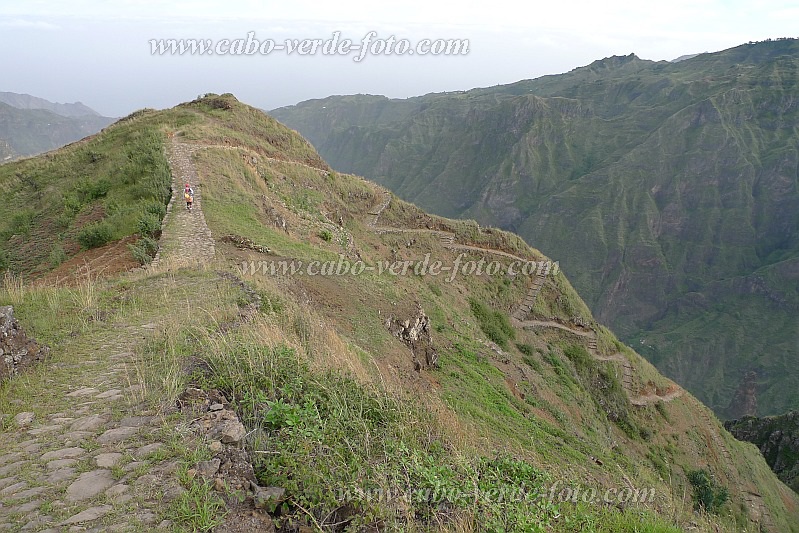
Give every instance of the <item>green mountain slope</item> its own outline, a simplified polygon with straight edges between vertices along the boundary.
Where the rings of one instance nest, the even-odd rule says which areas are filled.
[[[401,101],[371,96],[343,96],[311,101],[273,111],[274,116],[303,134],[335,169],[370,175],[405,199],[440,215],[466,218],[512,230],[558,261],[594,312],[665,373],[686,387],[723,416],[780,413],[799,406],[799,382],[796,311],[799,307],[799,167],[798,96],[799,45],[795,39],[750,44],[673,63],[645,61],[633,56],[607,58],[561,75],[457,93],[433,94]],[[750,372],[756,373],[755,401],[742,405],[732,400]]]
[[[137,350],[148,394],[160,398],[166,410],[186,386],[220,389],[247,425],[246,445],[259,485],[285,488],[282,505],[265,509],[281,528],[426,531],[677,531],[687,529],[738,531],[797,531],[799,497],[777,480],[755,447],[734,440],[707,408],[664,376],[595,320],[562,271],[552,268],[528,275],[508,273],[513,261],[547,262],[547,258],[511,233],[428,214],[363,178],[333,172],[306,141],[273,119],[227,95],[210,95],[170,110],[139,112],[87,142],[6,166],[0,186],[17,186],[17,173],[62,161],[65,165],[88,164],[82,157],[90,148],[101,161],[141,151],[143,138],[157,166],[142,169],[142,179],[160,179],[160,154],[169,154],[173,168],[191,177],[202,199],[191,214],[177,204],[165,221],[160,259],[154,267],[81,285],[88,298],[70,300],[68,291],[45,286],[21,286],[10,273],[0,294],[0,304],[11,302],[29,332],[57,353],[129,315],[148,320],[154,336]],[[35,398],[19,396],[37,388],[22,379],[0,387],[0,410],[12,416]],[[190,490],[182,500],[199,508],[213,488],[185,474],[178,479]],[[192,246],[192,217],[204,217],[214,246]],[[413,270],[425,262],[459,267],[457,275]],[[70,182],[48,181],[47,194],[69,194]],[[171,519],[202,520],[185,510]],[[39,217],[34,217],[29,228],[37,235]],[[123,179],[108,191],[123,192]],[[235,503],[246,487],[227,499]],[[174,246],[178,235],[190,240]]]

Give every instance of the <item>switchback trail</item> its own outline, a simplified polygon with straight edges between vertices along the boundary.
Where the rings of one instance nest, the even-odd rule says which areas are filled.
[[[514,320],[516,326],[525,329],[532,329],[538,327],[559,329],[580,337],[588,339],[588,353],[596,360],[605,362],[610,361],[619,363],[622,369],[622,384],[630,402],[634,405],[642,406],[659,401],[669,402],[683,395],[683,390],[675,384],[667,393],[661,395],[653,392],[642,394],[633,388],[633,366],[627,357],[621,353],[606,355],[599,352],[597,345],[597,339],[595,331],[570,327],[559,322],[535,320],[522,321]]]

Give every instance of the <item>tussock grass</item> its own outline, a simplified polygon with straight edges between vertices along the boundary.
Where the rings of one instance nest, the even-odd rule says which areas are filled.
[[[26,289],[22,277],[14,274],[12,271],[6,270],[3,276],[3,296],[10,305],[19,305],[24,299],[26,293]]]

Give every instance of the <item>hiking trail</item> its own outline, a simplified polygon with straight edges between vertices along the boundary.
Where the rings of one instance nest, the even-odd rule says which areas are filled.
[[[48,393],[24,392],[36,385],[19,376],[21,396],[7,398],[10,404],[20,406],[13,423],[0,434],[0,530],[33,530],[51,533],[68,530],[127,531],[170,529],[172,523],[162,517],[165,506],[184,492],[175,475],[177,462],[164,452],[169,446],[163,439],[176,429],[160,413],[144,404],[145,386],[134,350],[143,337],[149,337],[158,326],[154,323],[112,323],[106,328],[59,347],[47,369]],[[215,254],[214,242],[202,212],[202,188],[190,156],[200,148],[172,140],[166,148],[171,171],[173,196],[168,205],[158,251],[149,268],[172,263],[201,265],[211,261]],[[184,182],[195,189],[194,205],[191,213],[186,209],[182,194]],[[30,397],[36,398],[35,406],[26,403]]]
[[[556,321],[523,320],[529,315],[537,297],[546,281],[546,277],[551,272],[538,269],[535,274],[531,285],[519,306],[512,312],[511,316],[516,325],[524,329],[531,329],[537,327],[561,329],[575,335],[588,339],[588,352],[597,361],[612,361],[620,364],[622,371],[622,385],[629,400],[633,405],[642,406],[659,401],[669,402],[683,395],[683,390],[674,384],[667,393],[660,395],[654,392],[642,394],[633,387],[633,367],[627,357],[620,353],[609,355],[602,355],[597,348],[596,331],[573,328]],[[504,251],[454,243],[455,234],[451,232],[419,228],[409,229],[382,226],[378,226],[379,219],[390,204],[392,196],[386,192],[385,199],[368,214],[374,217],[367,223],[369,227],[378,234],[395,233],[425,233],[437,236],[441,245],[447,249],[490,253],[524,262],[529,260]]]
[[[93,531],[119,530],[132,531],[170,528],[170,522],[160,517],[164,506],[183,492],[175,476],[176,462],[163,459],[162,453],[166,448],[163,417],[143,404],[143,385],[139,380],[132,344],[142,333],[155,328],[155,324],[113,324],[108,329],[91,335],[52,355],[54,362],[46,370],[47,393],[8,399],[24,410],[16,414],[13,426],[3,430],[0,439],[0,530],[32,530],[50,533],[96,526]],[[36,385],[23,383],[16,387],[23,391]],[[28,404],[30,397],[36,397],[36,404]]]
[[[167,207],[167,212],[162,225],[162,233],[159,243],[159,249],[150,265],[151,269],[157,267],[163,262],[182,264],[190,263],[205,264],[211,261],[215,255],[215,243],[202,211],[202,185],[192,159],[192,154],[208,146],[180,142],[172,138],[166,150],[172,176],[172,197]],[[189,183],[194,191],[194,200],[192,210],[187,210],[183,197],[184,183]]]

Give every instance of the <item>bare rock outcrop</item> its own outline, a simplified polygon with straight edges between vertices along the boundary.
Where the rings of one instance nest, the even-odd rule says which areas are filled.
[[[278,487],[259,487],[250,458],[245,446],[246,429],[228,401],[219,390],[206,391],[190,387],[179,396],[178,406],[182,411],[196,417],[190,426],[209,443],[209,448],[214,455],[211,459],[200,462],[188,472],[190,477],[198,476],[211,483],[216,491],[222,495],[229,507],[225,522],[215,531],[234,533],[249,531],[276,531],[268,512],[283,501],[285,490]]]
[[[0,367],[0,381],[6,380],[25,368],[44,360],[49,352],[49,348],[38,344],[34,339],[28,337],[13,315],[13,307],[4,305],[0,310],[0,357],[3,363]]]
[[[755,371],[748,371],[740,381],[735,393],[727,408],[726,414],[729,419],[737,419],[746,416],[756,416],[757,412],[757,380],[758,376]]]
[[[386,320],[385,325],[390,332],[410,348],[413,354],[414,367],[418,371],[424,368],[436,367],[438,363],[438,353],[434,345],[431,334],[430,319],[418,303],[416,310],[409,319],[403,319],[391,316]]]
[[[763,455],[767,463],[782,481],[799,494],[799,411],[793,411],[783,415],[758,418],[751,416],[745,416],[736,420],[731,420],[724,423],[725,428],[729,431],[739,440],[750,442],[757,446]]]

